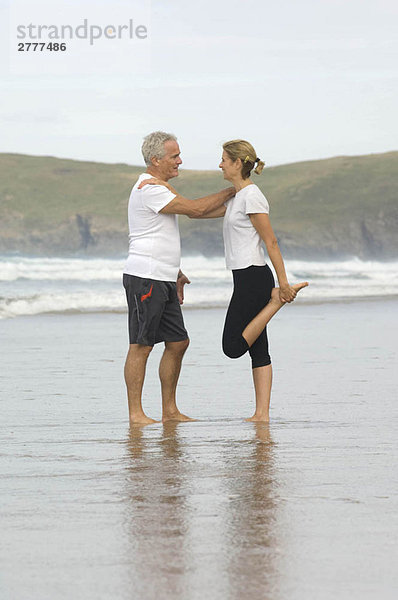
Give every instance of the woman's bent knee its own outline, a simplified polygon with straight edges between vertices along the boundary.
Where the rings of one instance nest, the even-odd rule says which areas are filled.
[[[247,342],[241,335],[239,339],[233,340],[228,340],[230,341],[223,340],[223,344],[222,346],[224,354],[230,358],[234,359],[239,358],[245,354],[249,348]]]

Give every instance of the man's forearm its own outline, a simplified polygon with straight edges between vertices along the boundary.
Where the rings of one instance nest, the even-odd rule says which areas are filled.
[[[194,207],[198,209],[198,216],[200,217],[205,215],[219,208],[235,194],[233,188],[228,188],[216,193],[200,198],[194,200],[196,206]]]
[[[235,195],[235,189],[231,187],[210,195],[200,198],[194,200],[185,198],[179,194],[164,207],[160,212],[163,214],[180,214],[185,215],[191,218],[201,218],[208,213],[218,209],[227,201]]]

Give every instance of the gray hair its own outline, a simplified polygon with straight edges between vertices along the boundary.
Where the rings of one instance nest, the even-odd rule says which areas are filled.
[[[142,145],[141,151],[146,165],[149,166],[152,164],[151,161],[152,158],[157,158],[161,159],[165,154],[164,143],[170,140],[177,141],[176,135],[170,133],[166,133],[161,131],[156,131],[146,136]]]

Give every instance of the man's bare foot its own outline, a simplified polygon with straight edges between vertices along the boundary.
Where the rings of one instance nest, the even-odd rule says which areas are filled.
[[[192,418],[189,417],[185,415],[178,411],[178,412],[163,415],[162,421],[165,422],[174,421],[183,422],[196,421],[196,419]]]
[[[244,421],[251,422],[258,422],[269,423],[270,419],[269,420],[269,415],[263,415],[255,413],[252,417],[244,419],[246,420]]]
[[[143,413],[142,414],[133,416],[130,416],[130,426],[143,426],[153,424],[159,422],[147,416]]]

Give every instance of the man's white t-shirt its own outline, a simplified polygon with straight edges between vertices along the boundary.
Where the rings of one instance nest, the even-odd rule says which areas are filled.
[[[138,189],[138,185],[145,179],[152,178],[150,174],[142,173],[131,191],[128,208],[129,238],[129,253],[124,272],[131,275],[163,281],[176,281],[180,265],[181,252],[180,245],[180,238],[177,215],[158,212],[177,196],[165,187],[160,185],[145,185],[142,189]]]
[[[227,269],[239,269],[246,268],[252,265],[261,266],[266,264],[265,256],[261,238],[251,222],[249,214],[262,213],[269,214],[269,206],[265,197],[259,188],[254,184],[250,184],[239,191],[232,199],[225,203],[227,209],[224,217],[223,230],[226,263]]]

